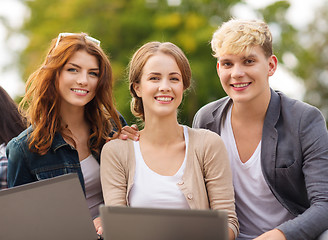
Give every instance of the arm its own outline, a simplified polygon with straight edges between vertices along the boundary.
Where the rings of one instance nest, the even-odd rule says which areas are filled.
[[[30,169],[27,163],[26,154],[25,156],[24,151],[22,145],[18,140],[14,138],[14,139],[9,142],[6,149],[6,153],[8,160],[7,179],[8,183],[8,187],[12,187],[36,181],[36,177],[35,176],[31,174]]]
[[[102,235],[103,233],[103,229],[101,219],[102,218],[98,217],[94,219],[93,222],[94,225],[97,233],[98,235]]]
[[[212,209],[225,210],[228,214],[229,239],[234,239],[238,235],[239,229],[239,225],[235,211],[234,198],[234,191],[232,183],[232,176],[230,168],[230,164],[225,146],[219,135],[209,131],[207,133],[202,140],[204,148],[204,178],[209,200],[211,210]]]
[[[286,240],[285,236],[284,235],[282,231],[281,233],[281,231],[277,229],[273,229],[273,230],[268,231],[262,234],[258,237],[253,240]]]
[[[325,120],[319,111],[313,107],[304,109],[299,122],[299,139],[302,149],[302,173],[304,176],[304,180],[310,205],[309,208],[292,220],[284,223],[277,227],[277,229],[281,230],[288,240],[293,239],[297,240],[304,239],[315,239],[321,233],[328,228],[328,180],[327,176],[328,168],[328,137]]]
[[[127,191],[127,177],[126,179],[127,164],[124,164],[124,160],[127,160],[127,150],[128,152],[127,142],[118,139],[109,142],[105,144],[101,152],[101,159],[100,172],[102,188],[103,193],[104,201],[106,205],[115,205],[113,206],[122,205],[127,205],[126,199]]]

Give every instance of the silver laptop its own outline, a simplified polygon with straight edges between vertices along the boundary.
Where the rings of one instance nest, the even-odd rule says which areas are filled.
[[[227,213],[222,211],[204,210],[161,209],[145,208],[117,207],[106,206],[102,205],[100,208],[100,215],[103,223],[104,235],[103,234],[104,240],[181,240],[185,239],[192,240],[198,240],[202,239],[211,240],[227,240],[228,238]]]
[[[85,240],[96,240],[97,236],[87,204],[77,174],[74,173],[32,183],[0,191],[0,239],[13,240],[23,239],[32,240],[70,240],[74,239]]]

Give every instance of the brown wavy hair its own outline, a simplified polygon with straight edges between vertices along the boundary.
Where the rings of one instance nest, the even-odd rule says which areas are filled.
[[[170,42],[163,42],[152,41],[154,42],[149,42],[140,47],[134,54],[129,64],[129,85],[130,93],[132,97],[131,104],[131,111],[133,115],[143,120],[145,120],[142,98],[138,97],[134,89],[134,83],[140,83],[143,68],[150,57],[159,52],[172,56],[176,61],[182,75],[184,90],[188,89],[191,83],[191,74],[192,76],[190,65],[188,59],[180,48],[174,44]]]
[[[100,47],[95,43],[86,38],[87,34],[83,33],[79,33],[61,38],[57,47],[56,44],[57,38],[53,39],[46,58],[40,68],[30,75],[26,85],[26,93],[20,104],[21,110],[26,106],[26,117],[28,121],[32,126],[33,130],[29,138],[29,149],[42,155],[46,154],[52,143],[56,132],[61,133],[63,137],[75,141],[67,133],[64,129],[60,114],[60,106],[61,98],[59,93],[58,82],[60,72],[69,59],[78,51],[83,50],[89,54],[97,58],[99,66],[99,78],[95,96],[85,107],[85,116],[91,127],[88,143],[90,150],[99,154],[99,150],[106,141],[113,128],[112,123],[119,133],[121,130],[121,125],[117,111],[114,106],[113,100],[112,89],[113,84],[112,69],[108,57]]]
[[[1,131],[0,138],[0,144],[5,143],[5,145],[14,137],[15,137],[24,130],[27,126],[26,127],[26,122],[22,115],[19,113],[17,104],[14,101],[5,90],[0,85],[0,110],[1,114],[0,121],[0,127]]]

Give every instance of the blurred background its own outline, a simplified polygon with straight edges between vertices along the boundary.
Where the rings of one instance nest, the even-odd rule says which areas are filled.
[[[292,0],[286,1],[262,0],[122,0],[0,0],[0,83],[18,103],[25,91],[25,82],[30,74],[38,68],[45,56],[51,41],[61,32],[85,32],[101,41],[101,46],[109,56],[114,72],[115,83],[114,90],[117,108],[130,124],[136,122],[129,109],[130,98],[127,82],[127,64],[134,51],[147,41],[171,41],[182,49],[190,61],[193,74],[193,84],[191,90],[185,95],[179,116],[180,122],[190,126],[195,112],[202,106],[225,95],[216,73],[216,60],[211,55],[210,41],[213,32],[223,21],[227,21],[232,17],[248,19],[255,18],[264,20],[269,24],[273,34],[274,51],[279,60],[278,72],[270,79],[270,85],[275,89],[281,90],[291,97],[302,100],[318,107],[328,120],[328,0]]]

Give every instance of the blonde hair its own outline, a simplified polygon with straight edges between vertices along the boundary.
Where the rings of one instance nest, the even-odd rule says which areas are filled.
[[[243,52],[250,53],[251,49],[256,46],[260,46],[263,50],[266,57],[270,57],[273,53],[272,44],[272,36],[269,28],[267,24],[260,20],[248,20],[232,19],[222,24],[214,33],[211,41],[211,45],[213,52],[213,56],[217,58],[224,54],[239,54]]]
[[[132,97],[131,104],[131,111],[135,117],[141,118],[144,122],[144,111],[142,99],[138,97],[134,89],[134,84],[140,82],[143,68],[150,57],[154,55],[159,52],[172,56],[176,61],[182,75],[184,90],[188,89],[190,85],[191,79],[191,69],[187,58],[181,49],[174,44],[169,42],[165,42],[163,43],[154,41],[156,42],[149,42],[140,47],[134,54],[129,64],[129,83],[130,93]]]

